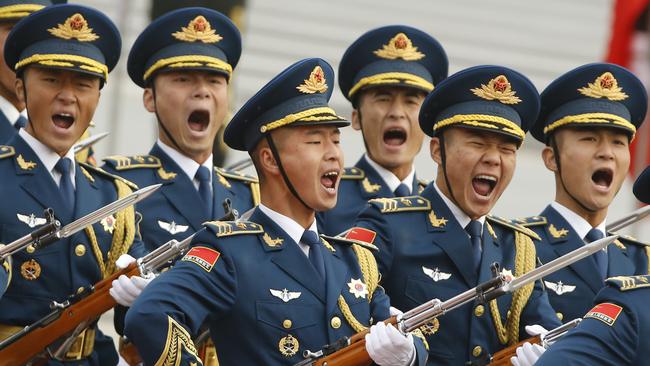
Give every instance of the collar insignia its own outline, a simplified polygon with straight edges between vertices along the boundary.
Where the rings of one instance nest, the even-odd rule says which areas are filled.
[[[115,225],[115,217],[112,215],[110,215],[100,221],[101,224],[105,232],[113,233]]]
[[[351,279],[351,281],[347,284],[349,288],[349,292],[355,296],[355,298],[365,298],[368,293],[368,289],[365,283],[359,279]]]
[[[93,29],[89,28],[88,24],[83,15],[76,13],[67,19],[63,24],[59,24],[55,27],[48,29],[49,33],[56,37],[68,40],[75,39],[81,42],[91,42],[100,38],[97,34],[93,33]]]
[[[439,218],[436,215],[433,210],[429,213],[428,217],[430,222],[433,227],[437,228],[441,228],[445,226],[448,220],[443,217]]]
[[[274,239],[269,236],[268,233],[264,233],[263,238],[264,241],[268,246],[273,248],[282,244],[284,240],[285,239],[283,239],[279,237]]]
[[[403,33],[399,33],[389,40],[388,44],[383,45],[381,49],[376,50],[372,53],[381,58],[392,60],[400,58],[406,61],[416,61],[425,57],[425,54],[419,52],[417,47],[414,47],[411,40]]]
[[[368,193],[375,193],[381,189],[381,185],[379,184],[374,184],[369,182],[368,178],[364,178],[362,181],[362,185],[364,190]]]
[[[552,237],[556,239],[566,237],[568,234],[568,230],[564,228],[558,230],[553,224],[551,224],[548,229]]]
[[[165,180],[169,180],[174,178],[178,175],[177,174],[173,172],[169,172],[165,171],[162,167],[160,167],[157,172],[161,179]]]
[[[566,293],[570,293],[574,291],[576,287],[575,285],[569,285],[565,284],[561,281],[555,283],[548,281],[544,280],[544,282],[545,286],[554,292],[558,295],[561,295]]]
[[[439,268],[437,268],[431,269],[424,266],[422,266],[422,268],[423,272],[435,282],[448,279],[452,276],[450,275],[452,274],[439,271]]]
[[[293,292],[289,291],[285,288],[281,290],[270,289],[270,293],[275,297],[279,298],[281,300],[286,303],[290,301],[291,300],[299,298],[301,296],[301,292]]]
[[[323,70],[320,66],[316,66],[310,74],[309,78],[304,80],[304,83],[296,87],[297,90],[305,94],[324,93],[327,91],[328,87]]]
[[[34,215],[36,214],[25,215],[17,213],[16,215],[19,221],[20,221],[26,224],[31,228],[45,224],[48,221],[44,218],[39,218]]]
[[[194,42],[199,41],[203,43],[216,43],[222,40],[224,38],[216,33],[204,16],[200,15],[189,22],[186,27],[182,27],[180,31],[172,33],[173,37],[181,41],[188,42]]]
[[[515,95],[516,94],[507,78],[503,75],[499,75],[489,81],[487,85],[481,84],[481,88],[476,88],[470,89],[474,95],[486,100],[495,100],[504,104],[518,104],[522,100]]]
[[[35,162],[27,161],[23,158],[22,154],[19,154],[16,159],[17,162],[19,166],[22,170],[26,170],[28,171],[34,169],[37,165]]]
[[[158,223],[159,227],[173,235],[187,231],[188,227],[187,225],[180,225],[176,223],[173,221],[169,222],[165,222],[158,219]]]
[[[610,72],[606,72],[595,79],[594,83],[590,83],[585,87],[577,89],[582,95],[593,98],[605,98],[614,101],[621,101],[627,99],[628,95],[623,92],[622,88],[618,86],[618,82]]]

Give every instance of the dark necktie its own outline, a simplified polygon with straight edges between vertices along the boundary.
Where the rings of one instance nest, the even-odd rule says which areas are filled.
[[[600,276],[603,279],[607,278],[608,262],[607,254],[604,250],[600,250],[593,254]],[[588,243],[604,238],[604,234],[599,230],[593,227],[587,234],[584,239]]]
[[[212,204],[213,204],[211,188],[210,183],[210,170],[204,166],[200,166],[196,173],[195,177],[199,182],[199,194],[203,202],[204,206],[205,213],[205,217],[211,218],[212,214]]]
[[[475,271],[478,273],[481,257],[482,252],[481,247],[481,240],[482,224],[476,220],[471,220],[465,228],[466,232],[470,235],[470,237],[472,248],[472,258]]]
[[[74,209],[74,202],[75,198],[74,193],[74,189],[71,178],[72,161],[66,157],[59,159],[55,166],[56,171],[61,174],[61,177],[59,185],[59,189],[62,197],[64,201],[68,207],[71,211]]]
[[[27,120],[21,113],[18,118],[14,124],[15,129],[18,130],[25,127],[27,123]]]
[[[325,278],[325,272],[323,255],[321,250],[322,246],[319,238],[316,232],[309,230],[305,230],[300,240],[303,243],[309,246],[309,259],[313,266],[316,270],[321,276],[324,281]]]
[[[403,183],[402,183],[395,189],[394,194],[397,197],[403,197],[408,196],[410,195],[410,191],[407,185]]]

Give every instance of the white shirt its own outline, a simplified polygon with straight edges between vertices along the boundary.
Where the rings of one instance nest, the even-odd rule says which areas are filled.
[[[195,189],[199,189],[200,182],[195,176],[200,166],[205,166],[211,173],[213,170],[213,156],[211,153],[207,160],[201,164],[200,164],[171,147],[167,145],[158,138],[157,144],[183,171],[190,179],[194,183]],[[212,184],[213,174],[210,174],[210,188],[212,191]]]
[[[60,186],[61,174],[54,167],[61,158],[58,154],[31,135],[24,129],[20,129],[18,133],[35,153],[52,177],[57,186]],[[75,167],[76,163],[73,149],[71,147],[66,154],[65,157],[71,160],[72,164],[70,174],[72,184],[76,189],[75,174],[76,176]]]
[[[300,248],[307,257],[309,254],[309,246],[301,242],[300,240],[305,230],[301,225],[291,218],[277,212],[260,203],[258,206],[260,210],[279,226],[283,230],[287,233],[292,240],[298,244]],[[318,234],[316,220],[314,220],[308,229]]]
[[[375,162],[365,154],[363,157],[369,165],[375,169],[382,179],[387,185],[391,192],[394,192],[400,184],[404,183],[407,187],[410,194],[411,192],[415,176],[415,170],[413,166],[412,166],[409,174],[404,178],[406,179],[400,181],[398,177],[388,170]]]
[[[455,219],[460,225],[464,229],[470,223],[471,219],[468,215],[453,202],[447,197],[441,191],[438,186],[437,181],[434,185],[437,192],[450,210]],[[482,216],[477,219],[481,224],[481,236],[485,220],[485,216]]]
[[[592,228],[591,224],[585,220],[585,219],[561,204],[555,201],[550,204],[571,226],[576,233],[579,237],[584,239],[587,234]],[[595,227],[606,237],[606,219]]]
[[[7,100],[4,97],[0,96],[0,110],[5,116],[12,126],[14,126],[20,114],[27,118],[27,114],[25,109],[22,111],[18,111],[13,104],[12,104]]]

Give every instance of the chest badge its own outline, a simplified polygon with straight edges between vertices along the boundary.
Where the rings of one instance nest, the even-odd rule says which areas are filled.
[[[503,268],[500,273],[500,275],[504,277],[507,282],[510,282],[515,279],[515,277],[511,270],[510,270]]]
[[[44,218],[40,218],[35,216],[35,214],[25,215],[17,213],[17,217],[19,221],[24,223],[28,225],[31,228],[45,224],[48,221]]]
[[[436,333],[439,329],[440,323],[439,325],[439,321],[436,317],[434,320],[426,323],[419,328],[424,335],[432,335]]]
[[[281,338],[278,345],[281,354],[286,357],[292,357],[298,352],[299,348],[299,344],[298,340],[294,337],[289,334],[286,336]]]
[[[110,215],[100,221],[101,224],[105,232],[112,234],[114,230],[115,224],[115,217],[112,215]]]
[[[452,276],[451,275],[450,273],[441,272],[437,267],[433,269],[428,268],[424,266],[422,266],[422,268],[423,272],[435,282],[448,279]]]
[[[41,273],[41,267],[39,263],[33,259],[29,259],[31,260],[26,261],[21,265],[20,270],[21,276],[27,280],[31,281],[35,280],[39,278]]]
[[[158,225],[164,230],[168,232],[173,235],[180,233],[182,233],[188,230],[188,225],[180,225],[176,223],[173,221],[169,222],[165,222],[160,220],[158,220]]]
[[[365,298],[368,293],[368,289],[365,283],[359,279],[351,279],[351,281],[347,284],[349,288],[349,292],[355,296],[355,298]]]
[[[285,288],[281,290],[270,289],[270,293],[275,297],[279,298],[281,300],[286,303],[290,301],[291,300],[299,298],[301,296],[301,292],[293,292],[289,291]]]
[[[560,281],[556,283],[548,281],[544,281],[545,286],[550,289],[558,295],[562,295],[566,293],[570,293],[574,291],[577,287],[574,285],[569,285],[565,284],[561,281]]]

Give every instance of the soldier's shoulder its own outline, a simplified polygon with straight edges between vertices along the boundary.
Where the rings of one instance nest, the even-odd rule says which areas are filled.
[[[157,169],[161,167],[161,163],[158,157],[151,155],[137,155],[131,156],[113,155],[105,158],[103,160],[107,166],[116,171],[125,171],[135,169]]]
[[[342,181],[343,180],[360,180],[364,178],[365,178],[366,174],[365,173],[362,169],[355,167],[347,167],[343,169],[341,176]]]
[[[493,215],[489,215],[485,217],[491,224],[495,224],[495,226],[502,228],[509,231],[514,231],[519,232],[528,236],[536,240],[541,240],[540,236],[532,230],[527,227],[522,225],[516,220],[509,220],[505,218]]]
[[[250,175],[245,174],[239,171],[234,170],[230,170],[223,168],[218,167],[214,167],[214,171],[218,178],[220,183],[228,188],[232,187],[231,186],[231,181],[248,184],[255,183],[259,182],[257,177]]]
[[[11,157],[15,155],[15,150],[13,146],[5,145],[0,145],[0,160]]]
[[[617,242],[619,242],[625,247],[632,245],[643,248],[650,247],[650,243],[643,241],[640,240],[632,236],[623,234],[619,234],[619,239],[618,237]]]
[[[203,225],[218,238],[224,238],[239,235],[255,235],[264,233],[263,225],[250,221],[238,220],[236,221],[212,221],[204,222]]]
[[[650,287],[650,275],[637,275],[635,276],[617,276],[606,279],[606,283],[607,285],[620,291],[627,291]]]
[[[380,198],[372,199],[367,202],[371,205],[375,207],[383,214],[413,211],[427,211],[431,210],[431,204],[429,200],[420,196],[405,196],[407,197],[385,198]]]
[[[138,186],[134,183],[118,175],[110,173],[103,169],[86,163],[78,162],[79,166],[82,173],[86,178],[92,182],[94,182],[98,179],[105,180],[109,180],[113,182],[117,180],[125,184],[130,188],[134,190],[138,190]]]
[[[548,221],[546,217],[537,215],[536,216],[532,216],[520,218],[515,219],[514,222],[522,226],[534,228],[534,227],[543,226],[548,224]]]

